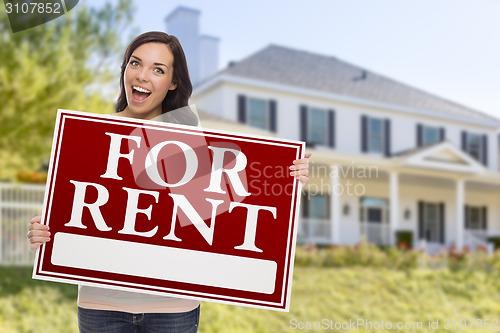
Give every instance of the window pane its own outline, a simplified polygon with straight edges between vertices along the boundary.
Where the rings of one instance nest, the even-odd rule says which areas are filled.
[[[374,118],[370,118],[370,131],[372,135],[381,135],[382,133],[382,121],[379,119]]]
[[[481,209],[478,207],[470,207],[469,212],[469,228],[472,229],[481,229],[482,225],[481,220]]]
[[[328,218],[327,213],[327,197],[322,195],[314,195],[310,197],[310,202],[309,217],[314,218],[320,218],[324,219]]]
[[[434,127],[424,126],[423,131],[423,144],[425,145],[434,143],[439,142],[439,129],[436,127]]]
[[[481,136],[477,134],[468,133],[467,137],[468,151],[471,156],[479,160],[480,160],[481,144]]]
[[[383,152],[383,123],[381,119],[371,118],[369,119],[368,138],[368,147],[370,152]]]
[[[309,130],[308,128],[309,136],[309,142],[315,143],[326,144],[327,142],[326,137],[327,139],[327,123],[326,114],[325,110],[317,109],[312,107],[309,111]]]
[[[427,241],[434,242],[440,242],[440,225],[438,211],[438,204],[428,203],[424,207],[424,227],[425,237]]]
[[[363,206],[376,206],[385,207],[388,205],[388,201],[385,199],[369,197],[364,197],[361,202]]]
[[[249,98],[248,111],[248,124],[251,126],[263,129],[268,129],[267,112],[267,101],[259,99]]]
[[[382,210],[379,208],[368,208],[367,213],[368,211],[368,222],[379,223],[383,222],[382,221]]]

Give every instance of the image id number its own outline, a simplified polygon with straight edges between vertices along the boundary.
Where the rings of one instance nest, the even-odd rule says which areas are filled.
[[[466,319],[456,320],[444,319],[444,328],[447,329],[497,329],[498,321],[497,319]]]
[[[5,3],[7,15],[8,14],[14,13],[17,14],[21,13],[26,14],[30,13],[49,14],[61,14],[61,4],[57,2],[53,3],[49,2],[44,3],[42,2],[33,2],[29,3],[24,3],[20,4],[18,3],[14,4],[10,3]]]

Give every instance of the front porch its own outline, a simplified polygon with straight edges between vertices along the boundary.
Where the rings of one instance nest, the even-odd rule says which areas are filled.
[[[317,168],[323,168],[323,172],[315,173],[313,164],[311,182],[304,194],[298,241],[304,243],[354,245],[364,238],[369,242],[381,245],[393,246],[402,241],[401,234],[405,234],[413,248],[426,248],[429,253],[453,247],[460,249],[467,247],[472,250],[481,247],[493,252],[493,245],[489,240],[500,237],[500,173],[488,171],[475,160],[448,143],[444,142],[410,154],[404,154],[387,159],[365,158],[356,160],[350,155],[350,163],[346,163],[345,156],[336,163],[323,164],[320,157]]]

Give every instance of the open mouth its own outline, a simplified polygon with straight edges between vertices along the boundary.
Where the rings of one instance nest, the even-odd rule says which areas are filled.
[[[132,86],[132,100],[135,102],[142,102],[144,101],[150,96],[151,92],[151,91],[141,87],[137,86]]]

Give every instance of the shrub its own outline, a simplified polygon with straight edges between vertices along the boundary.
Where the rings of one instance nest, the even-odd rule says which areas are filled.
[[[500,271],[500,249],[492,254],[488,254],[485,248],[479,247],[473,251],[466,247],[459,251],[452,247],[447,251],[443,251],[432,254],[427,254],[422,250],[417,251],[412,249],[405,245],[401,245],[398,247],[386,247],[382,248],[362,240],[360,243],[353,246],[345,246],[335,245],[328,247],[321,248],[314,245],[302,246],[297,246],[295,256],[295,265],[300,266],[325,267],[353,267],[360,266],[406,270],[418,268],[424,268],[439,269],[448,267],[452,271],[474,271],[478,270],[491,271]]]

